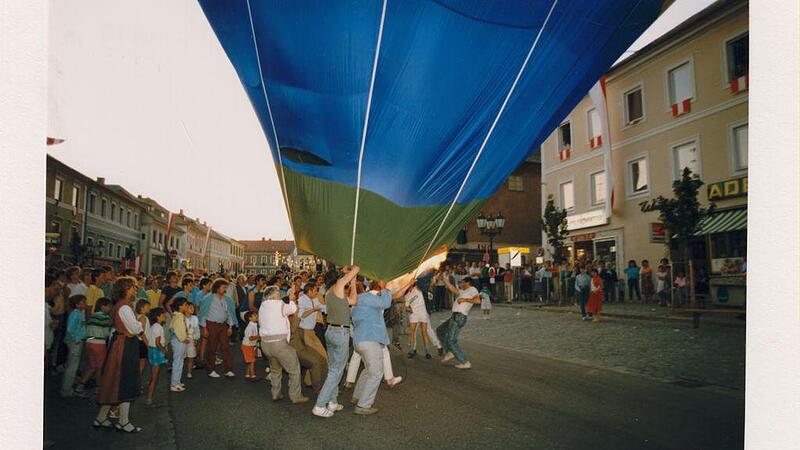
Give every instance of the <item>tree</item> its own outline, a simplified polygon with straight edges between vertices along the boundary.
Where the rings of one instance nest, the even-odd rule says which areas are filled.
[[[648,202],[640,203],[641,212],[659,211],[659,217],[664,226],[666,233],[666,245],[670,248],[672,238],[677,240],[677,245],[679,256],[684,264],[688,265],[691,258],[690,251],[690,245],[692,237],[698,230],[699,225],[704,218],[713,213],[715,206],[712,202],[709,207],[701,207],[698,197],[699,190],[704,184],[702,180],[687,167],[683,170],[681,178],[673,182],[672,188],[673,192],[673,198],[667,198],[660,196]]]
[[[542,219],[542,226],[547,236],[547,240],[553,251],[553,259],[556,264],[561,264],[564,252],[564,242],[568,236],[567,223],[567,212],[555,206],[553,195],[549,195],[547,204]]]

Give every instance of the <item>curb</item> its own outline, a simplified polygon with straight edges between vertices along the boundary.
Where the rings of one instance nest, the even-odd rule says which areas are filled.
[[[647,316],[631,314],[603,312],[603,317],[610,317],[630,320],[651,321],[669,322],[692,323],[692,316],[685,317],[677,316]],[[567,314],[575,313],[577,312],[568,307],[559,308],[546,305],[496,303],[492,306],[507,308],[512,308],[534,310],[544,312]],[[706,325],[710,325],[734,328],[742,328],[746,327],[746,321],[736,322],[722,322],[711,320],[705,320],[701,319],[701,326]]]

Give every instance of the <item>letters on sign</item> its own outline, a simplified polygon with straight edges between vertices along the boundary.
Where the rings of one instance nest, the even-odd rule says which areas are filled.
[[[738,197],[747,195],[748,187],[748,177],[742,177],[737,179],[727,180],[709,184],[707,190],[709,201],[719,200]]]

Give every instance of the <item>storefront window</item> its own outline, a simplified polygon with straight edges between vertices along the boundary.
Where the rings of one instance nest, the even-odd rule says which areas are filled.
[[[595,241],[595,249],[596,259],[607,262],[614,262],[616,265],[616,241],[613,239],[609,240]]]

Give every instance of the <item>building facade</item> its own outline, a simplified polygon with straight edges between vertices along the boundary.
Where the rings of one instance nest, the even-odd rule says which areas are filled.
[[[227,270],[231,270],[231,258],[230,249],[231,247],[230,238],[212,229],[206,253],[206,257],[208,262],[208,270],[214,272],[221,272]]]
[[[502,214],[505,219],[503,231],[493,239],[490,259],[494,262],[498,261],[498,249],[513,247],[528,248],[533,255],[541,246],[541,215],[542,211],[541,196],[541,167],[539,150],[537,150],[518,167],[489,199],[482,209],[485,216]],[[449,261],[483,261],[489,249],[489,238],[481,234],[477,226],[476,217],[469,221],[459,237],[459,241],[450,250]],[[529,262],[526,254],[524,263]]]
[[[185,250],[185,228],[177,215],[173,216],[173,224],[169,229],[169,219],[170,213],[167,209],[151,198],[139,196],[137,198],[144,212],[141,225],[143,238],[143,272],[148,273],[162,273],[172,269],[183,269],[181,255]]]
[[[542,145],[542,197],[552,196],[560,207],[568,211],[570,238],[568,244],[569,256],[574,260],[610,260],[623,267],[630,260],[655,262],[670,255],[664,243],[666,237],[657,212],[643,212],[641,204],[659,196],[672,197],[672,184],[686,167],[706,182],[699,201],[706,205],[713,200],[718,211],[705,221],[693,244],[692,255],[700,272],[710,274],[711,299],[743,303],[744,272],[746,265],[746,229],[748,134],[748,1],[730,0],[715,3],[613,67],[606,76],[609,136],[602,136],[599,117],[590,98],[584,98]],[[606,153],[610,159],[612,195],[608,199]],[[605,204],[611,200],[610,216],[605,213]],[[602,149],[610,142],[610,152]]]
[[[230,238],[230,251],[229,257],[231,264],[231,269],[235,272],[240,273],[244,271],[244,244],[241,242]]]
[[[85,228],[87,187],[93,184],[92,180],[54,158],[48,155],[46,162],[46,202],[45,206],[46,218],[45,240],[46,248],[46,256],[49,263],[61,261],[68,264],[78,263],[85,252],[83,251]]]
[[[268,274],[273,273],[284,264],[287,264],[295,249],[295,243],[291,240],[275,240],[263,238],[260,240],[244,240],[238,241],[244,246],[244,271],[247,273],[255,273]]]
[[[96,182],[88,186],[86,241],[87,248],[92,249],[93,265],[107,264],[119,269],[123,266],[122,260],[133,261],[142,251],[142,236],[140,226],[142,214],[142,210],[135,197],[117,185],[107,185],[104,178],[98,177]]]

